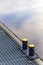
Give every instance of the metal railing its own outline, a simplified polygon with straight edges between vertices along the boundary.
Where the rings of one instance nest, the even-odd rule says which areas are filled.
[[[22,42],[22,40],[14,33],[3,23],[0,21],[0,23],[10,31],[14,36]]]

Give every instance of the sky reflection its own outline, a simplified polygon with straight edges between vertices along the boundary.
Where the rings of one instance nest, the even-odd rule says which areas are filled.
[[[39,56],[43,59],[43,0],[31,0],[33,1],[29,0],[21,0],[23,1],[19,0],[10,0],[4,1],[6,0],[0,0],[0,20],[4,23],[15,33],[22,39],[23,37],[27,37],[29,41],[30,42],[34,42],[35,45],[37,49],[36,50],[35,48],[36,52],[38,52]]]

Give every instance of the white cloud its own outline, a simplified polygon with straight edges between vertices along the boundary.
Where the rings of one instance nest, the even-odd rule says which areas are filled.
[[[0,0],[0,14],[8,13],[13,12],[20,11],[29,10],[35,8],[43,7],[43,1],[41,0]]]

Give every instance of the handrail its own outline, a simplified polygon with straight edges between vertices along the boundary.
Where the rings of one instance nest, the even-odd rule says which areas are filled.
[[[6,27],[14,36],[22,42],[22,40],[14,33],[3,23],[0,21],[1,24],[5,26],[3,27]]]

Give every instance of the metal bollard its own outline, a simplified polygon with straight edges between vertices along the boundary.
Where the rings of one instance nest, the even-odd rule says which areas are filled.
[[[27,38],[23,38],[22,41],[22,48],[23,50],[27,50],[27,46],[28,40]]]
[[[32,44],[29,44],[28,48],[29,46],[29,56],[34,56],[34,46],[35,48],[34,44],[30,43]]]

